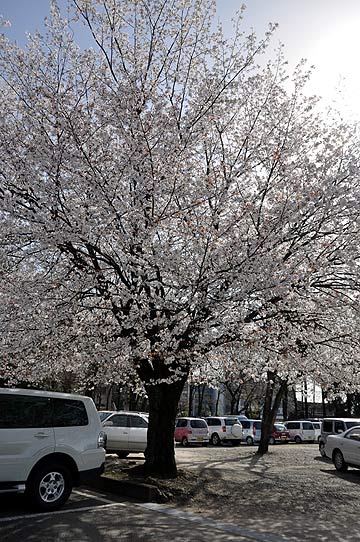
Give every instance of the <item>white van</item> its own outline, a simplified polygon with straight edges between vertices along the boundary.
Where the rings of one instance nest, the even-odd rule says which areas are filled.
[[[0,388],[0,492],[24,491],[32,506],[45,511],[52,511],[64,504],[70,495],[73,487],[93,476],[100,475],[104,471],[106,437],[101,425],[99,416],[91,398],[77,395],[36,390]]]
[[[289,431],[291,440],[298,444],[305,442],[315,442],[315,430],[312,422],[305,420],[295,420],[291,421],[285,422],[286,429]]]
[[[321,433],[321,421],[312,421],[313,427],[314,425],[315,435],[315,441],[318,442],[320,441]]]

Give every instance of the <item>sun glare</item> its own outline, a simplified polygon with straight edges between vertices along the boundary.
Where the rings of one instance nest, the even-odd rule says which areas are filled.
[[[314,93],[322,95],[324,100],[338,108],[345,117],[353,119],[360,120],[360,67],[359,56],[360,40],[359,25],[360,21],[354,20],[334,27],[322,34],[314,44],[310,60],[315,66],[315,71],[312,78],[311,86]]]

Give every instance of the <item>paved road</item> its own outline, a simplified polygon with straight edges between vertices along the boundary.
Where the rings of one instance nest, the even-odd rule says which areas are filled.
[[[194,540],[198,542],[220,542],[239,541],[284,542],[284,538],[263,534],[228,523],[222,523],[204,518],[199,514],[192,514],[167,506],[150,503],[138,503],[120,499],[113,496],[101,494],[82,489],[74,491],[67,505],[59,511],[39,514],[30,513],[21,495],[0,496],[0,542],[110,542],[114,541],[179,542]]]

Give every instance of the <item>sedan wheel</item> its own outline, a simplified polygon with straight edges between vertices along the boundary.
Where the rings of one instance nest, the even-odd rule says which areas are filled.
[[[339,450],[336,450],[333,455],[333,460],[336,470],[341,472],[345,472],[348,468],[348,466],[344,460],[344,458],[342,454]]]
[[[269,443],[270,445],[274,445],[275,444],[275,440],[274,437],[270,437],[269,439]]]

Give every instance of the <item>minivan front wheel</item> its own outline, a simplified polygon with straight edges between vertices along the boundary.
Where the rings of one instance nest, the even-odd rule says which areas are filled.
[[[26,485],[26,495],[33,507],[42,511],[52,511],[62,506],[68,499],[71,493],[73,484],[71,473],[64,465],[52,463],[49,463],[35,470],[31,475]]]

